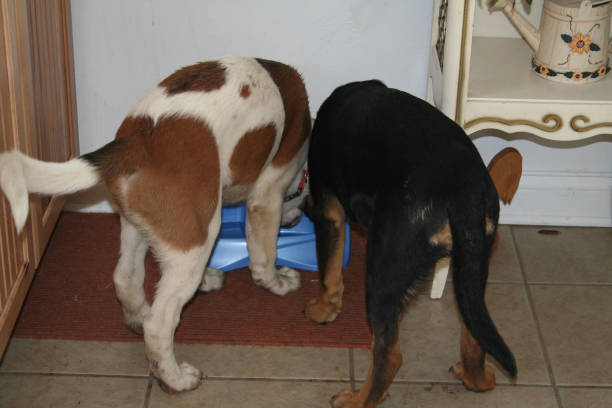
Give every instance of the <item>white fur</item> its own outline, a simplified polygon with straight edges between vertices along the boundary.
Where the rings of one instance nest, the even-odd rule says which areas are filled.
[[[269,73],[254,58],[226,57],[218,60],[225,68],[225,84],[218,89],[207,92],[190,91],[169,95],[163,87],[155,87],[131,110],[130,116],[149,116],[156,122],[165,116],[185,116],[201,120],[209,126],[215,138],[219,152],[221,186],[213,218],[208,226],[208,238],[204,244],[193,248],[180,250],[158,236],[143,216],[130,209],[127,198],[132,184],[139,179],[139,172],[120,178],[118,204],[121,208],[121,255],[113,277],[117,295],[123,307],[126,323],[136,330],[143,329],[147,354],[154,374],[172,390],[181,391],[197,387],[202,375],[200,371],[186,363],[178,364],[174,356],[173,337],[183,306],[193,295],[199,286],[208,290],[222,287],[223,276],[221,272],[208,269],[203,282],[205,267],[220,227],[223,189],[232,185],[229,163],[236,145],[245,134],[273,123],[277,132],[273,146],[253,187],[237,188],[233,195],[238,199],[244,199],[247,193],[247,242],[253,279],[274,293],[282,295],[298,288],[300,284],[299,273],[289,268],[275,268],[276,244],[285,192],[307,156],[307,142],[289,163],[279,168],[270,164],[279,147],[284,126],[285,112],[281,94]],[[0,153],[0,184],[10,203],[17,228],[21,230],[28,216],[28,191],[50,195],[70,193],[90,187],[101,181],[97,169],[80,157],[63,163],[47,163],[30,158],[18,152]],[[160,264],[162,273],[152,305],[148,305],[143,287],[145,255],[150,245]],[[291,210],[302,201],[297,199],[287,203],[284,210]],[[243,86],[249,86],[249,95],[245,98],[240,95]]]
[[[176,391],[190,390],[197,387],[202,377],[202,373],[196,368],[185,362],[179,365],[175,359],[173,343],[174,332],[179,322],[182,309],[184,305],[193,295],[201,283],[205,266],[211,252],[215,239],[208,239],[204,245],[185,251],[176,250],[164,244],[158,240],[152,243],[155,254],[161,266],[162,276],[158,284],[154,302],[144,320],[143,325],[146,350],[153,372],[162,379],[167,386]],[[213,238],[217,235],[220,225],[220,205],[218,205],[208,229],[208,236]]]
[[[270,161],[278,149],[284,125],[284,108],[280,91],[269,74],[255,59],[243,57],[223,57],[218,60],[226,69],[226,82],[221,88],[207,92],[191,91],[168,95],[163,87],[155,87],[138,102],[130,112],[130,116],[149,115],[156,123],[161,117],[174,115],[192,117],[204,121],[212,130],[219,148],[221,168],[221,182],[223,186],[231,185],[231,173],[228,167],[232,153],[236,145],[245,133],[274,122],[277,132],[275,143],[266,163]],[[250,90],[248,98],[240,98],[240,91],[243,85],[248,85]]]
[[[306,157],[309,146],[306,142],[298,153],[289,164],[281,168],[269,166],[262,171],[247,201],[246,235],[249,254],[249,266],[254,282],[266,288],[276,295],[283,295],[296,290],[300,287],[300,273],[287,267],[279,268],[275,267],[277,252],[276,244],[278,235],[278,226],[280,225],[282,208],[282,199],[286,189],[293,179],[295,172]]]
[[[62,163],[50,162],[45,162],[31,158],[17,151],[13,151],[0,154],[0,184],[10,204],[17,231],[20,232],[24,225],[28,215],[28,192],[50,195],[68,194],[94,186],[99,182],[100,178],[95,168],[83,159],[77,158]]]
[[[220,270],[208,267],[207,267],[201,284],[199,290],[206,292],[208,292],[222,289],[224,280],[224,272]]]

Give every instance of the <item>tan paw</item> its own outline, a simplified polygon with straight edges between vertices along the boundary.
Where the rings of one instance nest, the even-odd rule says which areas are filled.
[[[305,314],[307,318],[315,322],[320,323],[325,323],[334,321],[341,312],[341,304],[334,304],[330,302],[321,300],[319,297],[310,300],[306,306],[305,310]]]
[[[467,389],[478,392],[488,391],[494,388],[496,384],[495,375],[492,367],[486,364],[484,366],[484,371],[482,370],[470,373],[464,366],[462,362],[458,362],[449,369],[457,378],[461,380]]]
[[[357,399],[359,391],[353,391],[346,389],[337,394],[331,399],[330,403],[333,408],[361,408],[361,405]]]

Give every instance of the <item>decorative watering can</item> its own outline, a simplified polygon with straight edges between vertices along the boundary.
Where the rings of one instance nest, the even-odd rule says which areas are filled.
[[[498,0],[490,2],[490,10],[502,10],[534,52],[532,60],[532,69],[541,77],[555,81],[580,84],[602,79],[610,70],[608,53],[612,53],[612,45],[610,41],[610,19],[612,8],[612,0],[587,1],[565,0],[544,0],[539,31],[528,22],[514,7],[514,0]]]

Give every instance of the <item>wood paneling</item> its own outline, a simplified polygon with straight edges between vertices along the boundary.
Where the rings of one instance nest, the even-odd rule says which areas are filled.
[[[43,160],[64,161],[77,153],[77,135],[72,56],[72,43],[69,0],[0,0],[0,151],[16,149]],[[21,234],[17,236],[8,203],[2,194],[0,201],[0,301],[0,356],[5,347],[39,261],[56,221],[63,202],[62,198],[44,199],[35,195],[30,197],[30,217]]]

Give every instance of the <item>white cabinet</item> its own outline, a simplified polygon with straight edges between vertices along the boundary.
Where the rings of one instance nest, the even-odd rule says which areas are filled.
[[[470,136],[495,135],[500,132],[518,137],[522,135],[563,142],[582,140],[586,142],[612,137],[612,72],[598,82],[577,85],[558,83],[540,78],[531,70],[531,48],[520,38],[485,36],[474,36],[475,32],[481,33],[488,30],[474,30],[483,26],[490,27],[494,24],[504,24],[506,32],[511,23],[476,8],[486,6],[487,0],[434,0],[433,20],[431,38],[431,53],[427,97],[430,102],[465,129]],[[448,265],[437,265],[431,293],[432,298],[441,298],[448,271]],[[533,4],[535,14],[530,19],[535,19],[543,0],[535,0]]]
[[[432,49],[428,90],[428,100],[463,127],[469,135],[478,136],[480,132],[491,136],[491,129],[509,134],[531,134],[540,138],[558,141],[573,141],[604,135],[608,139],[612,134],[612,73],[597,82],[577,85],[557,83],[540,78],[532,71],[531,64],[532,51],[522,39],[474,36],[474,27],[486,23],[477,19],[494,18],[484,13],[475,13],[476,7],[486,7],[486,1],[466,0],[435,0],[431,40]],[[542,1],[535,0],[532,7],[541,7]],[[509,27],[510,21],[504,21]]]

